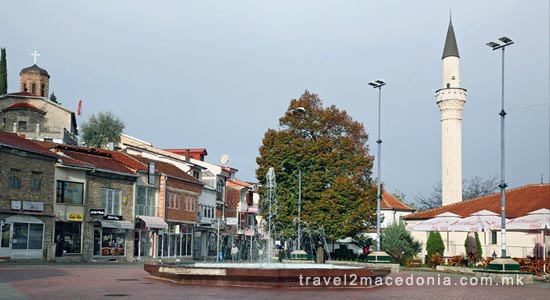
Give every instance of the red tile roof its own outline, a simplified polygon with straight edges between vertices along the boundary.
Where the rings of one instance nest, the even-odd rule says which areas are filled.
[[[98,169],[107,171],[120,173],[130,175],[135,175],[134,171],[123,164],[114,159],[111,154],[101,149],[88,148],[84,147],[77,146],[61,145],[57,145],[55,149],[68,156],[73,159],[86,164],[91,165]]]
[[[155,160],[138,156],[130,156],[140,162],[146,166],[150,161],[155,163],[155,170],[170,177],[181,179],[193,183],[203,185],[200,181],[174,165],[166,162]],[[147,167],[144,168],[147,170]]]
[[[5,146],[22,150],[32,152],[49,156],[56,157],[55,153],[46,149],[42,147],[30,140],[20,137],[16,134],[0,131],[0,146]]]
[[[21,109],[25,109],[34,110],[42,113],[46,113],[44,111],[29,103],[21,102],[17,102],[19,103],[15,103],[12,105],[3,109],[3,111],[10,110]]]
[[[381,202],[381,209],[401,210],[402,211],[414,211],[415,209],[410,207],[406,205],[402,202],[392,195],[386,192],[383,192]]]
[[[228,179],[227,182],[229,186],[241,188],[242,187],[250,189],[254,188],[253,187],[252,185],[246,182],[242,181],[238,179]]]
[[[532,184],[512,189],[506,190],[506,217],[513,218],[523,216],[532,211],[542,208],[550,208],[550,184]],[[500,193],[493,194],[456,203],[412,214],[403,217],[410,220],[425,219],[432,218],[441,213],[448,212],[454,213],[462,217],[466,217],[473,213],[484,209],[491,211],[500,215],[501,199]]]

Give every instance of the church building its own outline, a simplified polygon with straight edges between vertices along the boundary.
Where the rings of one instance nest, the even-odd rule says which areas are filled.
[[[40,67],[35,62],[32,66],[22,69],[20,73],[20,91],[18,92],[0,95],[0,130],[6,132],[15,133],[28,139],[53,142],[62,144],[77,145],[78,141],[77,136],[78,134],[75,113],[58,104],[48,100],[49,86],[49,82],[50,76],[46,70]]]

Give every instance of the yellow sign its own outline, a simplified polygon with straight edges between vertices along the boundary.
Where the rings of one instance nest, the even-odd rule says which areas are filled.
[[[73,221],[83,221],[83,215],[81,214],[72,213],[68,215],[68,220]]]

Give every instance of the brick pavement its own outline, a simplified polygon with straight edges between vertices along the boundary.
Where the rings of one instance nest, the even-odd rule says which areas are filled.
[[[187,286],[150,278],[148,273],[144,273],[142,264],[0,264],[0,300],[33,299],[40,300],[59,299],[63,300],[72,299],[90,300],[103,299],[128,299],[135,300],[166,299],[292,299],[367,299],[420,299],[424,300],[439,299],[451,300],[456,299],[501,299],[548,299],[550,283],[539,283],[529,286],[520,287],[502,286],[462,286],[458,284],[459,275],[419,272],[403,272],[391,275],[393,285],[361,289],[314,289],[310,288],[288,289],[258,289],[229,287]],[[452,286],[423,286],[416,284],[412,286],[395,286],[398,277],[404,281],[408,278],[420,279],[426,281],[428,277],[433,277],[435,282],[443,283],[447,277]]]

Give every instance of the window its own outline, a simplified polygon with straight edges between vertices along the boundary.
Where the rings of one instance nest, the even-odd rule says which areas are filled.
[[[57,181],[56,198],[56,203],[79,204],[83,204],[83,183],[63,181]]]
[[[10,189],[18,189],[21,187],[20,170],[15,169],[11,169],[9,175],[8,184]]]
[[[45,94],[45,85],[43,84],[41,84],[41,97],[46,97]]]
[[[137,191],[136,206],[136,215],[149,216],[156,216],[155,203],[155,198],[156,190],[155,188],[142,185],[138,185]]]
[[[34,82],[32,85],[31,92],[32,94],[36,94],[36,85]]]
[[[94,249],[93,254],[99,256],[125,256],[125,239],[126,231],[123,229],[108,228],[104,228],[96,227],[94,230]]]
[[[18,121],[18,131],[27,131],[27,122],[25,121]]]
[[[81,253],[81,222],[55,222],[55,243],[57,243],[56,256],[62,256],[63,253],[70,253],[74,254]]]
[[[497,240],[498,232],[496,231],[492,231],[491,234],[491,244],[497,244]]]
[[[13,223],[13,230],[12,249],[42,249],[43,239],[43,224],[25,223]]]
[[[217,193],[222,194],[224,189],[224,184],[222,180],[219,180],[217,183],[216,189]]]
[[[24,92],[28,92],[27,84],[24,84]]]
[[[31,175],[31,191],[34,192],[40,192],[41,188],[41,184],[42,174],[41,172],[32,172]]]
[[[120,215],[121,194],[120,190],[116,190],[107,188],[102,188],[101,193],[101,208],[105,209],[105,213],[108,215]]]
[[[179,194],[172,192],[167,192],[167,207],[170,208],[175,209],[179,209]]]

